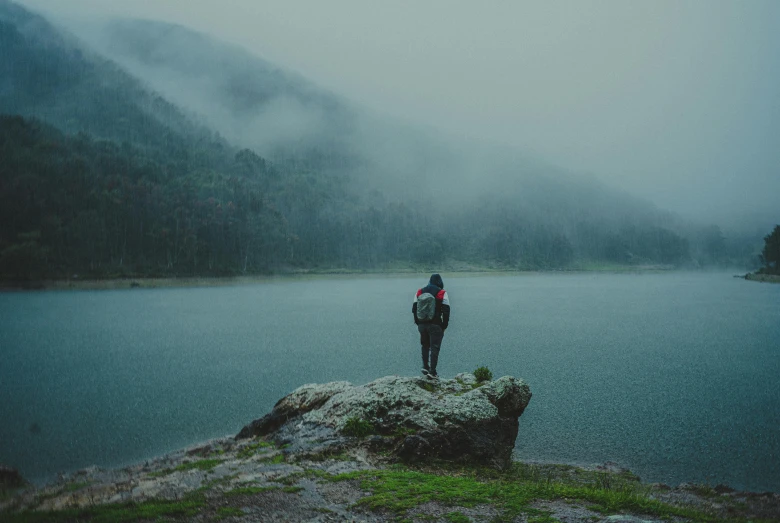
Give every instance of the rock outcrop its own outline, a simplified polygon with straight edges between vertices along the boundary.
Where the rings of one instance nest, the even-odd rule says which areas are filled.
[[[531,394],[527,383],[510,376],[479,384],[473,374],[463,372],[454,378],[435,381],[422,377],[418,378],[394,376],[384,377],[362,386],[354,386],[346,382],[334,382],[321,385],[304,385],[279,401],[270,413],[244,427],[236,439],[264,436],[291,447],[294,452],[322,452],[362,445],[372,450],[384,450],[394,459],[416,461],[434,459],[485,464],[501,468],[509,465],[518,431],[518,419],[530,401]]]
[[[25,481],[17,470],[7,466],[0,465],[0,491],[8,489],[12,489],[19,488],[25,485]]]

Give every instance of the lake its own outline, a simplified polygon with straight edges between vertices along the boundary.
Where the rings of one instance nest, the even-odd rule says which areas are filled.
[[[410,312],[413,293],[428,280],[423,276],[377,276],[273,281],[242,286],[104,291],[13,292],[0,294],[0,463],[18,467],[27,478],[40,482],[88,465],[117,466],[133,463],[213,437],[237,433],[244,424],[265,414],[279,398],[304,383],[346,380],[361,384],[389,374],[417,375],[420,368],[418,337]],[[743,281],[722,273],[443,275],[454,308],[440,357],[439,373],[445,378],[486,364],[496,376],[511,375],[526,379],[534,396],[521,419],[516,459],[593,465],[611,460],[634,471],[646,481],[727,483],[739,489],[780,491],[780,286]]]

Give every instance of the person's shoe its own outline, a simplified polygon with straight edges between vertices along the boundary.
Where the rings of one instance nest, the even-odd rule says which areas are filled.
[[[434,371],[430,371],[427,375],[427,377],[434,380],[438,380],[439,379],[438,374]]]
[[[421,371],[423,375],[428,376],[429,376],[430,370],[427,368],[422,368]]]

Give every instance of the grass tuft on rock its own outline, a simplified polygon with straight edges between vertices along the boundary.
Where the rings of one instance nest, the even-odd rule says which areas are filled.
[[[493,375],[491,371],[485,366],[481,366],[476,369],[473,373],[475,377],[479,383],[490,381],[493,379]]]

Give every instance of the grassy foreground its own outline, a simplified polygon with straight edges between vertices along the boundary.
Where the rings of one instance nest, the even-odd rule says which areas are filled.
[[[358,512],[367,511],[382,513],[398,522],[431,521],[467,522],[476,513],[496,522],[512,521],[519,516],[529,523],[556,523],[552,512],[538,507],[541,501],[558,501],[585,508],[595,515],[633,514],[675,521],[714,523],[722,521],[752,523],[772,520],[749,518],[734,512],[727,519],[706,508],[669,503],[659,500],[657,487],[642,484],[630,472],[618,473],[587,470],[565,465],[538,465],[515,463],[508,471],[481,468],[440,466],[419,468],[395,465],[389,468],[361,470],[335,475],[316,469],[307,468],[275,479],[276,486],[247,485],[227,490],[219,486],[225,482],[214,481],[176,500],[153,499],[139,503],[108,504],[54,511],[29,511],[0,514],[0,520],[10,523],[87,521],[92,522],[175,521],[221,521],[227,519],[235,521],[251,521],[251,515],[243,511],[248,507],[262,507],[267,495],[297,496],[306,488],[294,485],[302,480],[315,480],[318,484],[345,482],[367,493],[349,508]],[[438,515],[416,513],[415,509],[430,502],[443,507]],[[329,512],[326,507],[314,511]]]
[[[549,512],[531,507],[534,502],[559,500],[585,503],[590,510],[603,514],[632,513],[668,518],[675,516],[698,522],[720,522],[716,517],[695,509],[667,504],[653,498],[651,488],[640,484],[637,478],[630,475],[616,475],[612,473],[586,471],[572,467],[545,468],[517,463],[507,472],[498,472],[487,469],[461,469],[443,473],[402,468],[354,472],[334,477],[336,481],[359,480],[361,488],[371,493],[356,503],[374,511],[388,511],[397,514],[402,521],[409,510],[428,502],[436,502],[447,506],[471,508],[486,504],[499,510],[499,514],[493,521],[510,521],[524,513],[531,521],[539,523],[556,521]],[[469,521],[468,517],[455,510],[447,514],[449,521]]]

